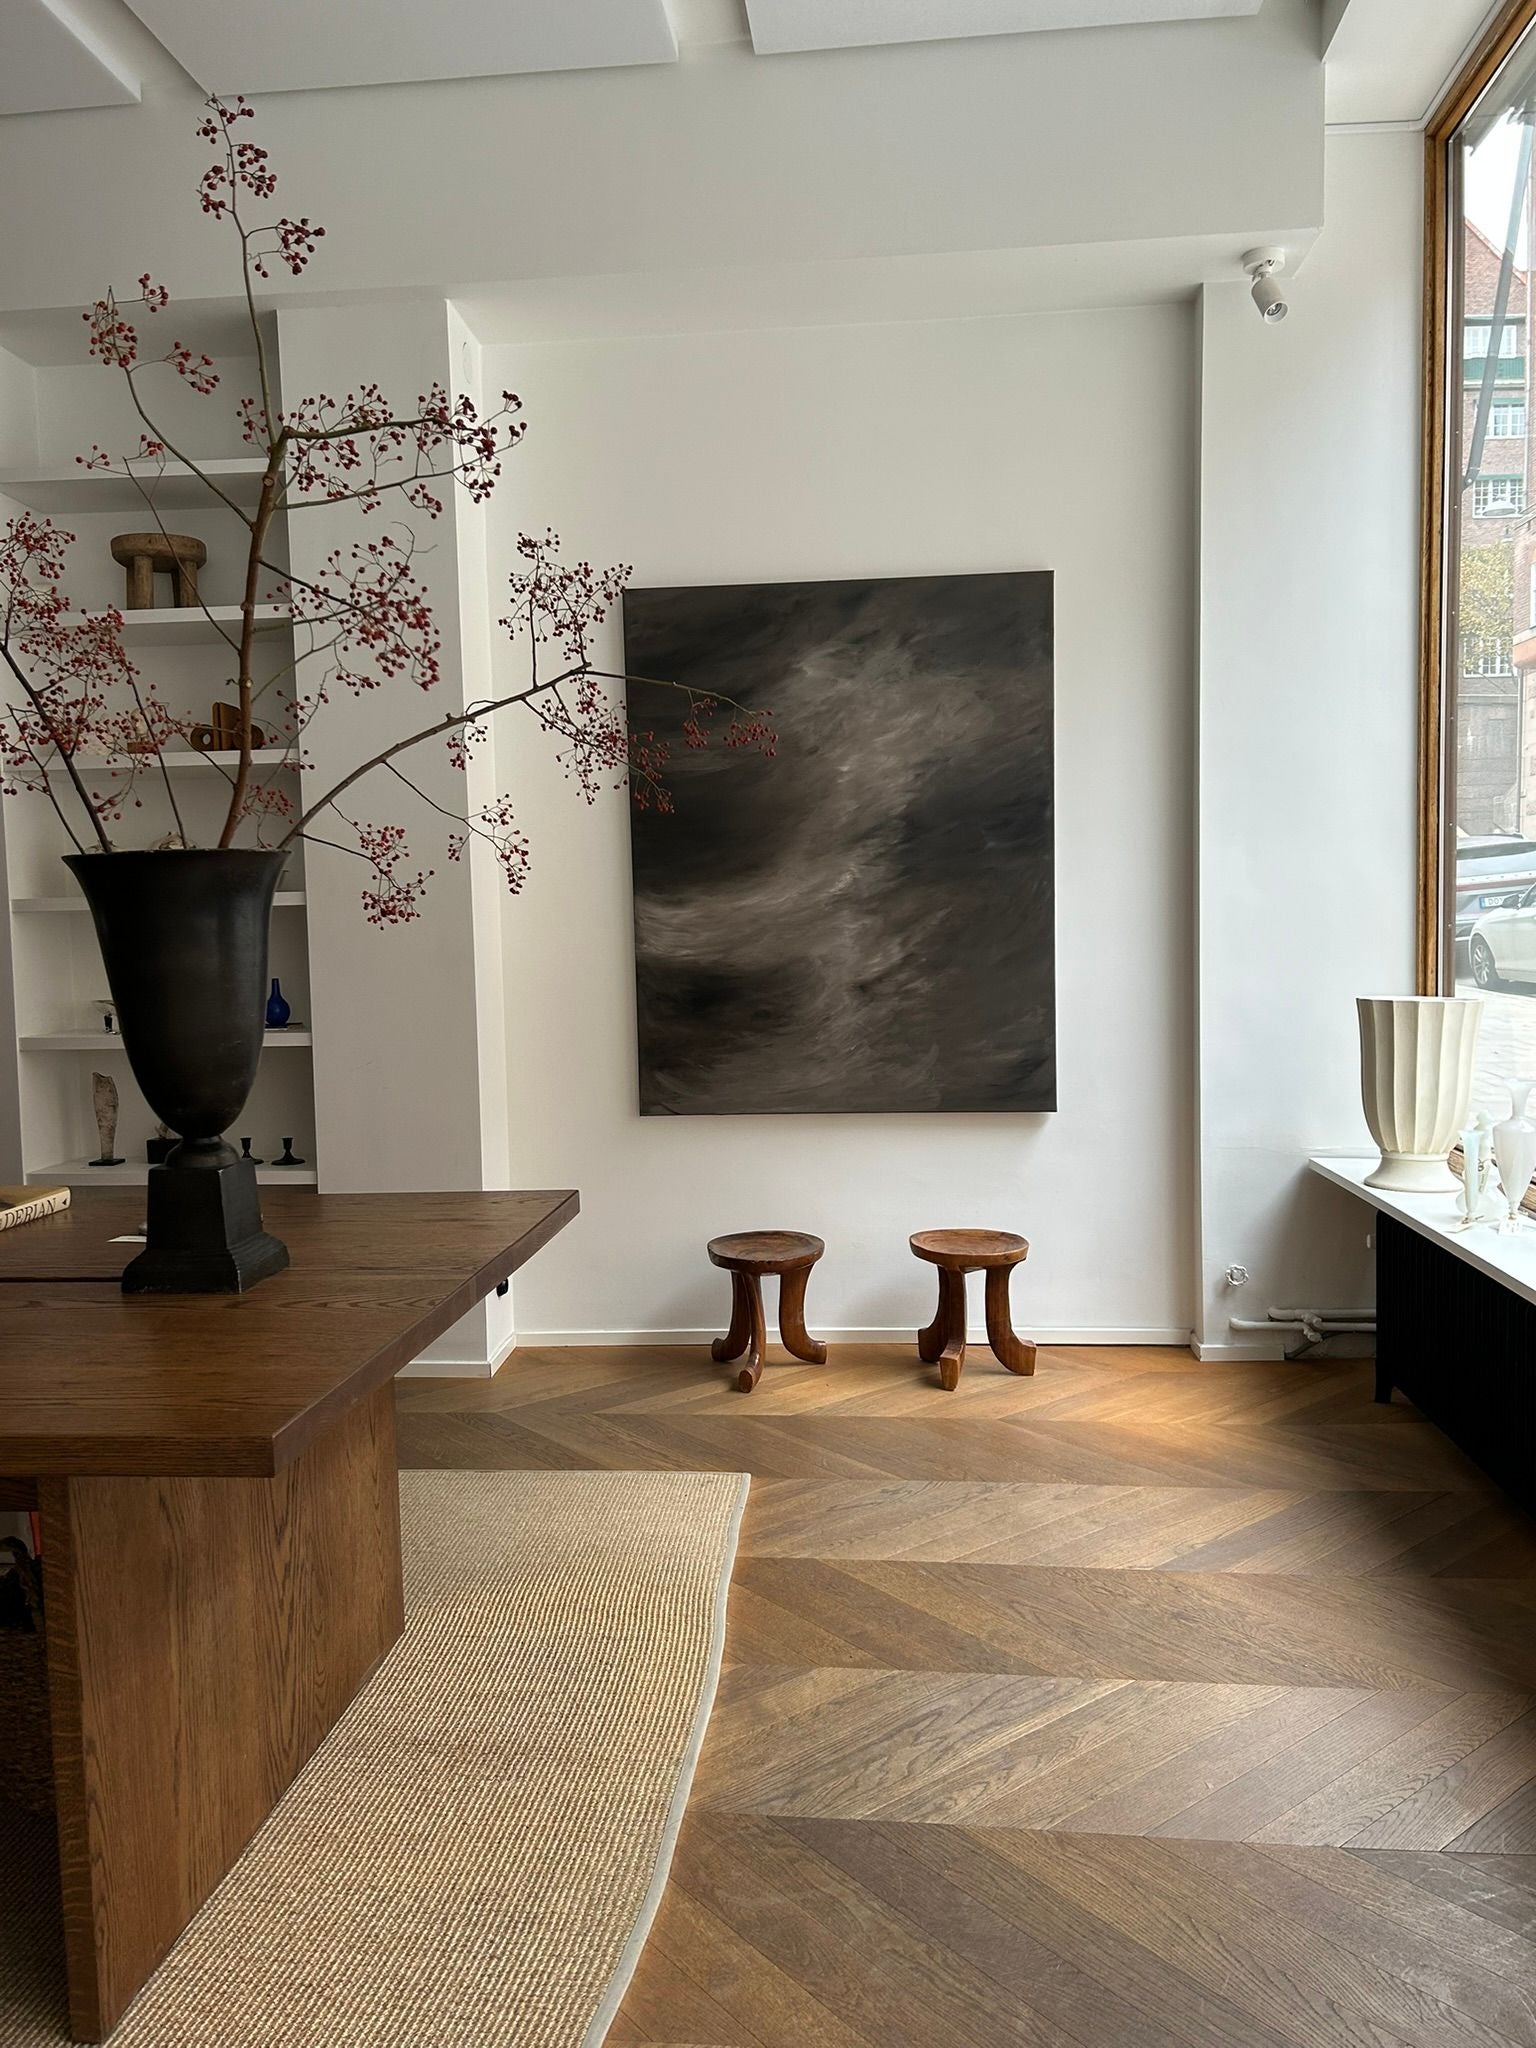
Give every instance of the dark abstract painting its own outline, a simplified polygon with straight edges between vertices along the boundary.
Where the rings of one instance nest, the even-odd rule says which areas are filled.
[[[624,599],[625,666],[631,677],[666,678],[773,715],[777,755],[684,743],[685,697],[638,681],[627,686],[631,731],[667,741],[674,811],[632,814],[641,1111],[645,1115],[1054,1110],[1053,591],[1049,572],[628,591]]]

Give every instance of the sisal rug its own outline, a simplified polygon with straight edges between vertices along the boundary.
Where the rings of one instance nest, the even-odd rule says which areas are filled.
[[[407,1631],[110,2038],[116,2048],[589,2048],[607,2033],[657,1905],[718,1678],[728,1584],[747,1479],[718,1473],[406,1473],[402,1475]],[[56,2048],[67,2042],[49,1827],[0,1806],[0,2048]]]

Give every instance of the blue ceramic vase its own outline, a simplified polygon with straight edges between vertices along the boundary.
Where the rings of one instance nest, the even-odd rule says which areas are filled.
[[[280,982],[275,976],[271,982],[271,988],[265,1011],[265,1020],[267,1028],[278,1029],[286,1027],[291,1015],[291,1007],[281,993]]]

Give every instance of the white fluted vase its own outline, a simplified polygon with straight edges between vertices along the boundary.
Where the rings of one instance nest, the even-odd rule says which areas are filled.
[[[1448,1157],[1468,1113],[1476,1045],[1482,1010],[1481,999],[1462,997],[1357,998],[1361,1046],[1362,1098],[1367,1125],[1382,1154],[1380,1164],[1367,1178],[1367,1185],[1402,1192],[1457,1192],[1460,1185],[1448,1166]]]

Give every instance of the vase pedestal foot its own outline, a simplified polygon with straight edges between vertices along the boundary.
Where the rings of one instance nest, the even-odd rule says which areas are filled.
[[[122,1282],[124,1292],[239,1293],[289,1266],[288,1247],[263,1230],[254,1165],[231,1154],[221,1163],[195,1166],[168,1164],[150,1167],[147,1179],[147,1238],[145,1250],[127,1266]]]

